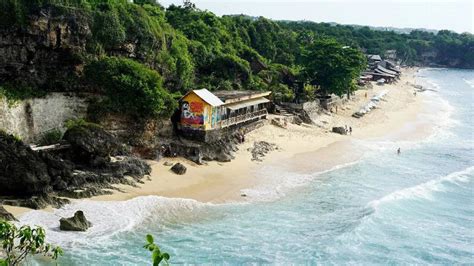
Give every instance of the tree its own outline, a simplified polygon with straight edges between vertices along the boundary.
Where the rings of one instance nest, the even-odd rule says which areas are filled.
[[[170,255],[167,253],[162,253],[159,247],[154,242],[153,236],[149,234],[146,237],[147,242],[144,246],[145,249],[149,250],[152,254],[152,258],[153,266],[157,266],[162,262],[164,262],[164,264],[169,265],[168,260],[170,259]]]
[[[89,82],[104,91],[107,99],[101,104],[113,112],[127,114],[139,118],[154,118],[162,116],[165,117],[171,114],[177,105],[171,94],[163,88],[161,76],[156,71],[152,70],[141,64],[132,60],[113,57],[108,57],[92,63],[85,68],[85,75]]]
[[[18,265],[30,255],[40,254],[51,257],[55,260],[64,253],[60,247],[55,247],[45,242],[45,232],[43,228],[39,227],[32,228],[32,227],[26,225],[18,228],[13,224],[5,221],[0,221],[0,241],[4,254],[0,253],[5,258],[0,258],[0,266],[11,266]]]
[[[159,5],[156,0],[133,0],[134,3],[139,5],[143,5],[147,4],[152,5]]]
[[[345,46],[343,46],[336,41],[331,39],[321,39],[314,42],[307,50],[304,55],[303,62],[303,75],[307,82],[312,85],[319,85],[324,94],[329,94],[333,93],[340,96],[347,92],[348,96],[351,90],[355,88],[354,81],[365,68],[366,64],[365,56],[359,50]]]
[[[188,9],[192,9],[192,10],[196,9],[196,5],[189,0],[184,0],[183,3],[184,8]]]

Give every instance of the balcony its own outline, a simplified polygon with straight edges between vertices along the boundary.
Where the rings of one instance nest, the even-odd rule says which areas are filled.
[[[217,128],[224,128],[242,123],[252,120],[256,118],[260,118],[265,116],[268,114],[266,109],[263,109],[258,111],[250,113],[240,115],[226,119],[219,121],[216,127]]]

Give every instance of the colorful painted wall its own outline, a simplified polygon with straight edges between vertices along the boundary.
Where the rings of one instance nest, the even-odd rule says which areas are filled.
[[[212,106],[211,106],[200,98],[194,93],[192,92],[182,99],[181,106],[181,124],[185,126],[196,128],[207,129],[211,129]]]

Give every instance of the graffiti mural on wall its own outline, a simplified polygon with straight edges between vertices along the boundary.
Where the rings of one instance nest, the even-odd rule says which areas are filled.
[[[203,125],[204,123],[205,117],[204,110],[204,106],[202,102],[192,102],[190,103],[186,101],[185,100],[182,104],[182,122],[187,124],[196,125]]]

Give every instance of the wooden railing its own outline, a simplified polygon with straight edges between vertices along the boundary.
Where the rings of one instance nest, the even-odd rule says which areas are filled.
[[[227,127],[241,123],[251,120],[255,118],[264,116],[268,114],[266,109],[262,109],[262,110],[237,116],[222,120],[218,122],[218,127],[223,128]]]

